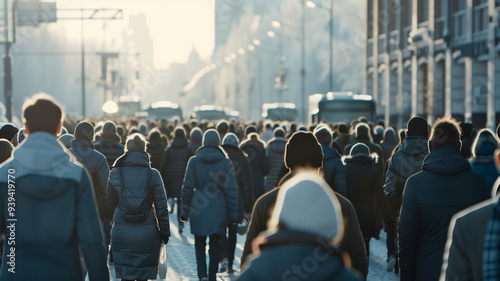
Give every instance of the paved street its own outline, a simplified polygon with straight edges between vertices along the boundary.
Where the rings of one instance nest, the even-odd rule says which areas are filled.
[[[194,237],[190,232],[189,223],[186,224],[182,235],[178,234],[177,222],[173,214],[171,217],[171,226],[172,236],[169,243],[166,247],[167,251],[167,256],[168,272],[166,281],[197,281],[196,264],[194,246]],[[399,275],[386,272],[386,257],[385,234],[384,232],[380,240],[372,240],[370,244],[370,251],[371,251],[368,281],[394,281],[399,280]],[[237,236],[238,241],[235,256],[234,268],[238,270],[240,263],[240,258],[242,253],[245,236]],[[222,281],[233,280],[237,280],[238,272],[233,275],[225,273],[218,273],[218,279]],[[114,266],[110,266],[112,280],[121,281],[115,278]],[[208,253],[207,255],[207,265],[208,263]]]

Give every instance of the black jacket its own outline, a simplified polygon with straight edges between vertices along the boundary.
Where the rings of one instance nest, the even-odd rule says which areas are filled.
[[[253,191],[253,201],[255,202],[264,192],[264,178],[269,172],[269,168],[267,160],[266,151],[264,143],[260,140],[256,140],[248,139],[240,144],[240,147],[243,151],[248,157],[249,162],[252,173]]]
[[[124,154],[124,146],[119,143],[113,142],[98,142],[94,144],[95,150],[103,154],[106,158],[109,168],[113,167],[114,163],[120,156]]]
[[[182,138],[174,138],[163,154],[162,161],[160,167],[160,174],[162,175],[166,191],[168,197],[181,197],[181,190],[188,161],[194,155],[186,140]]]
[[[151,167],[156,169],[159,170],[164,152],[166,147],[167,146],[160,141],[162,140],[156,139],[152,139],[148,144],[147,149],[147,153],[150,155]]]
[[[336,149],[326,145],[322,145],[323,155],[323,165],[324,175],[325,179],[332,189],[337,192],[346,197],[346,180],[345,167],[342,161],[341,156]]]

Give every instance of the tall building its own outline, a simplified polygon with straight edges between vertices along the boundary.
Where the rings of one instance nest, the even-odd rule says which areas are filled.
[[[367,31],[365,81],[366,92],[372,94],[377,101],[378,115],[388,123],[402,126],[411,116],[418,115],[426,117],[431,122],[441,115],[453,115],[466,122],[472,122],[477,127],[494,127],[500,118],[500,87],[496,87],[496,83],[500,83],[500,61],[497,54],[500,49],[500,31],[497,14],[500,4],[499,0],[367,0]]]

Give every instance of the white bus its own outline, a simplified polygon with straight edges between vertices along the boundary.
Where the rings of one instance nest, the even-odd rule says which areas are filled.
[[[148,114],[148,118],[151,119],[158,120],[162,118],[170,122],[177,117],[181,121],[183,120],[182,111],[179,104],[167,101],[159,101],[152,104],[147,110]]]
[[[264,103],[263,106],[262,118],[274,121],[287,121],[292,122],[296,121],[298,116],[298,112],[294,103]]]
[[[331,92],[326,94],[317,94],[309,96],[309,109],[310,123],[318,123],[322,121],[327,121],[332,123],[345,121],[349,122],[363,116],[369,120],[375,122],[377,118],[375,102],[372,97],[373,96],[367,95],[355,94],[351,92]]]

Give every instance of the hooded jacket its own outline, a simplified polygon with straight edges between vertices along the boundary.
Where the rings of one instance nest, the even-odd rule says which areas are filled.
[[[102,220],[108,221],[112,220],[113,210],[107,205],[107,183],[109,175],[109,168],[107,164],[106,159],[102,154],[94,150],[94,147],[92,143],[88,141],[80,139],[76,139],[71,142],[71,147],[69,150],[76,158],[79,162],[83,164],[87,170],[91,179],[93,186],[99,213]]]
[[[189,160],[182,189],[181,201],[182,203],[182,216],[190,219],[191,229],[191,233],[199,236],[224,235],[229,222],[237,222],[238,218],[238,188],[232,164],[220,147],[212,146],[202,146],[198,150],[195,156]]]
[[[14,151],[13,158],[0,167],[0,233],[4,233],[9,237],[11,229],[7,226],[15,225],[15,245],[9,245],[4,241],[3,261],[7,261],[8,249],[15,247],[15,274],[8,272],[9,266],[4,262],[0,275],[2,280],[52,280],[56,281],[75,280],[83,280],[80,255],[84,257],[90,280],[109,280],[109,272],[107,267],[103,237],[90,180],[84,168],[71,157],[53,135],[43,132],[36,132],[29,135],[22,145]],[[15,200],[15,213],[8,211],[8,199],[11,195]],[[9,195],[9,183],[16,187]],[[6,220],[12,218],[18,219],[14,223]]]
[[[272,189],[277,185],[278,175],[282,166],[284,162],[285,149],[287,141],[285,138],[275,137],[268,142],[267,151],[267,159],[270,170],[266,177],[264,185],[264,190],[268,191]]]
[[[269,166],[267,160],[265,145],[263,142],[258,139],[258,136],[255,132],[255,135],[250,135],[247,140],[241,143],[240,147],[243,151],[248,157],[249,162],[252,173],[253,189],[253,203],[264,193],[264,180],[265,176],[269,173]]]
[[[424,159],[428,154],[428,139],[420,136],[411,136],[406,138],[400,146],[400,148],[392,157],[389,162],[384,188],[384,192],[394,215],[398,213],[401,206],[401,199],[406,182],[409,177],[421,170]]]
[[[163,154],[160,170],[165,186],[168,198],[177,198],[181,197],[181,190],[187,165],[190,158],[194,155],[191,148],[190,148],[186,139],[182,138],[174,138]]]
[[[381,146],[383,151],[384,159],[387,163],[391,157],[392,153],[398,144],[398,138],[394,130],[393,129],[389,129],[384,132],[384,136],[383,141],[380,145]]]
[[[346,178],[345,167],[342,161],[341,156],[336,149],[326,145],[322,145],[323,157],[323,165],[324,175],[325,179],[330,186],[337,192],[346,197]]]
[[[495,182],[500,175],[498,171],[494,162],[494,152],[498,145],[496,140],[492,134],[487,134],[487,138],[482,135],[483,134],[479,135],[474,147],[474,153],[475,157],[470,160],[471,169],[476,172],[484,176],[491,190],[493,187]]]
[[[101,141],[94,144],[95,150],[99,152],[105,156],[107,160],[108,166],[111,168],[118,157],[120,157],[124,152],[124,146],[118,142],[109,142]]]
[[[398,230],[399,236],[399,255],[401,280],[435,280],[439,279],[449,223],[454,214],[472,205],[489,198],[490,194],[488,186],[484,178],[471,170],[469,164],[456,148],[447,146],[436,148],[425,160],[421,171],[408,179],[404,192]]]

